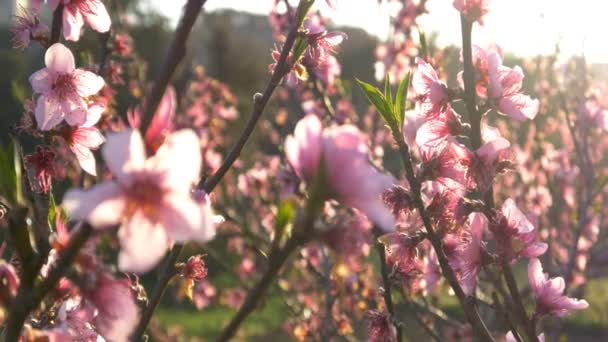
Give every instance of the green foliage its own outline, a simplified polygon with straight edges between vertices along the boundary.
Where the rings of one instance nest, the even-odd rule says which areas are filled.
[[[369,101],[382,116],[393,133],[400,133],[404,122],[405,101],[407,98],[407,93],[409,86],[411,75],[409,72],[404,80],[401,81],[395,99],[393,97],[388,74],[385,79],[384,89],[384,93],[372,85],[357,79],[357,82]]]
[[[18,146],[13,143],[4,146],[0,146],[0,195],[5,198],[11,203],[15,203],[21,200],[21,185],[20,181],[21,169],[21,165],[19,159]]]

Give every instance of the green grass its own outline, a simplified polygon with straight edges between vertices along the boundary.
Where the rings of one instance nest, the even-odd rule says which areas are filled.
[[[188,337],[198,337],[204,339],[212,340],[216,338],[230,319],[235,314],[235,310],[221,305],[214,305],[199,311],[192,309],[162,307],[156,312],[156,317],[164,327],[168,327],[172,325],[180,325],[183,329],[184,335]],[[248,341],[259,340],[269,335],[278,336],[282,335],[282,324],[288,316],[288,312],[286,306],[279,297],[276,296],[271,298],[259,309],[248,317],[239,332],[239,337],[246,337]],[[286,340],[284,334],[282,340]]]

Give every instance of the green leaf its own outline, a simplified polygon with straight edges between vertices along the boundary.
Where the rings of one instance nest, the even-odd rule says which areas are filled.
[[[20,102],[24,102],[26,98],[26,92],[25,87],[17,82],[18,81],[13,80],[11,83],[11,90],[12,96]]]
[[[392,93],[389,74],[387,73],[385,77],[385,82],[384,89],[385,87],[384,93],[385,99],[389,108],[390,108],[391,114],[392,112],[394,116],[394,110]]]
[[[0,194],[6,198],[9,202],[15,203],[18,197],[18,188],[21,184],[16,181],[20,178],[16,177],[17,171],[14,167],[18,166],[20,171],[20,164],[15,166],[15,159],[14,155],[15,151],[13,145],[11,144],[5,146],[0,146]]]
[[[275,220],[274,229],[273,248],[278,248],[282,243],[290,234],[291,223],[295,217],[296,211],[292,200],[286,200],[279,205],[277,214]]]
[[[407,100],[407,96],[410,82],[411,74],[411,70],[402,81],[399,86],[395,102],[395,110],[396,116],[395,114],[396,119],[399,124],[399,128],[403,126],[405,118],[405,101]]]
[[[367,83],[357,79],[356,81],[366,96],[369,101],[383,117],[390,127],[395,124],[392,113],[392,109],[387,105],[387,101],[385,97],[380,90],[373,86]]]
[[[49,198],[49,202],[48,221],[49,227],[55,227],[55,222],[57,214],[57,208],[53,193],[51,192],[50,191]]]
[[[425,61],[428,57],[428,46],[426,38],[424,31],[423,31],[419,29],[419,39],[421,51],[421,56]]]

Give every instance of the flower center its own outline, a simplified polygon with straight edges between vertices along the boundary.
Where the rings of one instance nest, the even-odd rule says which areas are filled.
[[[68,96],[76,92],[76,87],[75,89],[73,77],[71,74],[64,73],[57,76],[57,77],[53,83],[52,88],[56,95],[62,100],[68,99]]]
[[[138,211],[142,212],[147,218],[154,222],[160,218],[160,209],[162,205],[162,200],[164,196],[165,190],[158,185],[158,182],[152,179],[142,179],[134,182],[129,188],[127,192],[127,203],[126,216],[129,217]]]

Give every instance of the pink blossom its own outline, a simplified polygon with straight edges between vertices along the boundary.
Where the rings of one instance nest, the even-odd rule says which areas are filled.
[[[385,312],[373,310],[367,311],[368,327],[368,342],[396,342],[397,340],[396,331],[392,323],[389,315]]]
[[[197,309],[200,310],[208,306],[217,294],[216,288],[207,281],[203,280],[194,284],[192,296],[192,300]]]
[[[37,146],[34,154],[26,156],[26,160],[29,165],[33,166],[38,182],[38,189],[44,193],[48,193],[50,190],[52,179],[56,174],[57,172],[55,164],[55,158],[56,154],[47,147]]]
[[[177,131],[166,138],[164,143],[153,157],[147,158],[142,137],[138,131],[128,130],[123,132],[109,135],[102,151],[103,157],[117,180],[104,182],[86,190],[69,190],[64,199],[64,206],[72,219],[86,220],[96,228],[104,228],[120,224],[118,235],[121,245],[118,261],[121,270],[141,273],[148,271],[162,258],[171,242],[193,240],[204,242],[212,238],[215,233],[213,218],[210,207],[196,201],[191,192],[191,188],[198,180],[201,164],[201,157],[198,138],[192,130]]]
[[[459,115],[448,105],[446,105],[445,109],[433,115],[433,117],[427,119],[418,129],[416,133],[415,142],[420,149],[429,150],[436,148],[446,141],[451,136],[456,136],[464,133],[464,128],[460,122]]]
[[[80,126],[66,127],[61,130],[61,135],[66,141],[70,149],[75,155],[80,166],[84,171],[91,175],[96,176],[96,163],[94,155],[92,151],[97,149],[104,143],[105,139],[99,130],[94,126],[99,120],[104,110],[105,112],[105,106],[99,103],[95,103],[89,106],[87,121]]]
[[[63,4],[63,29],[65,40],[78,41],[80,37],[82,29],[85,23],[89,25],[94,30],[101,33],[109,32],[111,24],[111,20],[106,8],[101,0],[48,0],[49,7],[54,11],[61,1]]]
[[[472,213],[469,217],[469,224],[470,238],[465,244],[461,245],[460,249],[457,254],[458,255],[457,260],[458,279],[465,294],[472,295],[475,291],[477,280],[477,275],[481,268],[482,249],[484,245],[482,238],[484,230],[486,229],[488,222],[485,216],[479,213]]]
[[[107,273],[103,273],[98,275],[96,283],[93,290],[85,294],[85,298],[96,308],[97,314],[93,320],[93,324],[105,339],[111,341],[128,341],[130,335],[139,321],[139,314],[137,305],[128,279],[116,279]]]
[[[520,67],[517,66],[513,69],[506,67],[499,68],[497,81],[491,80],[488,96],[493,102],[499,112],[519,121],[523,121],[527,119],[533,120],[539,111],[539,101],[521,93],[524,74]],[[490,64],[493,64],[492,59]]]
[[[149,151],[155,152],[162,144],[166,135],[170,133],[172,129],[172,120],[175,115],[177,104],[174,87],[168,87],[147,130],[146,129],[145,140],[146,146]]]
[[[462,13],[469,21],[473,22],[477,21],[482,27],[484,24],[483,18],[489,11],[490,0],[454,0],[453,5],[456,9]]]
[[[30,76],[30,82],[35,93],[39,94],[35,114],[39,129],[44,130],[49,130],[65,119],[69,125],[76,126],[84,124],[87,119],[88,106],[84,98],[97,94],[105,85],[104,79],[91,72],[75,68],[74,57],[69,49],[60,43],[56,43],[49,47],[45,55],[46,68],[39,70]]]
[[[509,198],[504,202],[500,212],[496,212],[490,223],[490,229],[494,234],[497,241],[499,251],[502,257],[509,261],[515,260],[518,256],[531,257],[536,257],[545,253],[548,247],[546,243],[536,242],[536,236],[535,227],[521,211],[517,207],[514,201]]]
[[[27,48],[32,40],[41,40],[45,38],[48,33],[48,26],[43,23],[41,23],[36,13],[22,8],[21,14],[16,16],[12,24],[10,29],[14,36],[12,40],[14,47],[21,49]]]
[[[421,148],[420,151],[421,161],[422,159],[421,173],[424,180],[434,180],[446,185],[450,185],[449,179],[463,185],[466,184],[466,180],[467,162],[470,153],[467,148],[459,143],[452,137],[441,144],[433,148]]]
[[[410,236],[404,233],[395,232],[393,233],[386,234],[379,238],[379,241],[384,245],[386,256],[386,263],[391,267],[392,271],[402,275],[407,275],[413,271],[417,271],[419,266],[417,246],[422,240],[416,236]]]
[[[383,202],[381,196],[384,191],[394,183],[392,177],[379,173],[369,162],[369,150],[360,131],[354,126],[346,125],[324,128],[319,118],[313,115],[308,115],[296,124],[294,135],[287,138],[285,144],[286,157],[298,176],[310,185],[314,178],[319,172],[319,168],[323,167],[322,174],[330,196],[347,205],[362,211],[374,222],[386,230],[392,230],[395,222],[390,212]]]
[[[564,295],[565,285],[564,279],[560,277],[549,279],[547,273],[543,273],[542,263],[536,258],[532,258],[529,263],[528,270],[528,275],[530,286],[534,295],[536,303],[536,313],[540,315],[556,315],[562,317],[574,310],[580,310],[585,309],[589,306],[587,301],[568,297]]]
[[[306,39],[309,45],[308,52],[306,57],[308,62],[311,66],[316,67],[324,63],[327,59],[348,36],[342,32],[328,32],[324,30],[316,32],[311,32],[306,35]]]
[[[503,54],[501,49],[496,45],[491,45],[485,49],[475,46],[473,48],[473,64],[476,70],[476,90],[479,96],[487,99],[490,105],[501,113],[519,121],[523,121],[528,119],[532,120],[537,114],[539,110],[539,100],[534,100],[521,93],[524,75],[522,70],[519,66],[512,68],[503,65]],[[462,79],[462,73],[458,77]]]
[[[448,103],[449,99],[447,86],[439,79],[437,74],[433,67],[421,58],[416,58],[417,68],[412,77],[412,86],[418,97],[424,104],[425,101],[429,105],[423,105],[423,111],[426,115],[433,116],[439,114]]]

